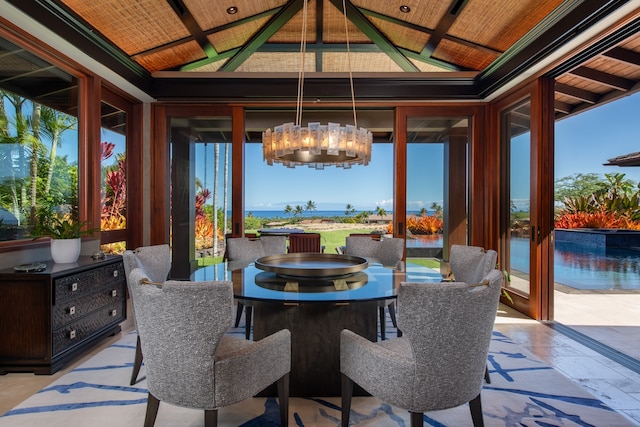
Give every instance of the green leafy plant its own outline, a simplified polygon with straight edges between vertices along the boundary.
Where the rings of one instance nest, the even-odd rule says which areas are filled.
[[[35,238],[42,237],[50,237],[54,239],[68,239],[79,238],[92,235],[95,232],[100,230],[94,228],[90,228],[89,222],[85,221],[79,221],[69,218],[63,218],[53,217],[49,220],[38,224],[34,227],[32,234]]]

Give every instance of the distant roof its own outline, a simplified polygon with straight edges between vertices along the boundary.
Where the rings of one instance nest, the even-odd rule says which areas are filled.
[[[603,164],[606,166],[619,166],[623,167],[632,166],[640,166],[640,152],[635,152],[624,155],[618,156],[612,159],[608,159],[608,163]]]

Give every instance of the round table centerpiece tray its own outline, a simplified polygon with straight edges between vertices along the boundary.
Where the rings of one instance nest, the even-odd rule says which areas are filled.
[[[311,279],[325,280],[329,278],[344,277],[367,268],[369,262],[364,258],[355,256],[340,254],[306,253],[288,253],[261,257],[255,261],[255,267],[264,271],[272,272],[282,277],[287,277]]]

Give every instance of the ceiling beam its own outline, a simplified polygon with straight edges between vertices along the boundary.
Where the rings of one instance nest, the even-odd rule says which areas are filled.
[[[350,1],[346,1],[346,12],[342,9],[342,0],[330,0],[335,7],[343,13],[346,13],[348,19],[361,31],[368,37],[404,71],[413,72],[418,72],[420,71],[399,49],[394,46],[392,42],[377,29],[368,20]]]
[[[603,52],[603,56],[622,62],[626,63],[630,65],[640,67],[640,52],[638,52],[621,47],[616,47],[604,53]]]
[[[267,23],[263,28],[259,31],[232,57],[220,68],[220,71],[234,71],[244,62],[262,45],[302,9],[304,0],[291,0],[275,15]]]
[[[581,66],[569,72],[570,74],[581,77],[588,80],[608,86],[615,89],[627,91],[631,90],[634,85],[634,81],[608,73],[597,70],[585,66]]]
[[[166,0],[192,36],[193,38],[199,45],[208,57],[215,56],[217,53],[211,44],[203,31],[197,23],[194,17],[186,6],[182,0]]]
[[[555,83],[555,91],[570,97],[586,102],[593,104],[597,103],[599,99],[599,95],[589,91],[562,83]]]
[[[441,19],[430,37],[421,54],[425,56],[431,56],[435,51],[440,43],[447,33],[450,28],[454,23],[462,9],[464,8],[468,1],[469,0],[456,0],[452,5],[447,12]]]

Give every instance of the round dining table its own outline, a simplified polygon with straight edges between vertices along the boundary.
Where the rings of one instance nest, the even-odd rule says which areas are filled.
[[[399,270],[363,260],[365,264],[360,268],[348,268],[348,272],[341,274],[339,257],[352,258],[347,255],[331,254],[307,254],[323,266],[317,270],[306,261],[302,273],[296,269],[296,259],[305,254],[285,254],[275,262],[276,268],[264,267],[258,259],[251,262],[226,262],[201,268],[192,273],[191,281],[228,280],[233,282],[234,296],[239,299],[252,301],[253,309],[253,339],[257,341],[281,329],[290,329],[292,338],[292,366],[290,376],[290,395],[297,397],[319,397],[340,396],[340,373],[339,366],[340,344],[340,331],[348,329],[372,341],[378,340],[377,321],[378,308],[384,300],[395,299],[401,282],[440,282],[443,278],[438,271],[417,266]],[[325,269],[329,258],[333,264],[338,258],[338,268]],[[276,395],[275,388],[264,390],[261,395]],[[356,390],[355,394],[365,394],[360,390]],[[293,260],[293,264],[286,264],[288,259]]]

